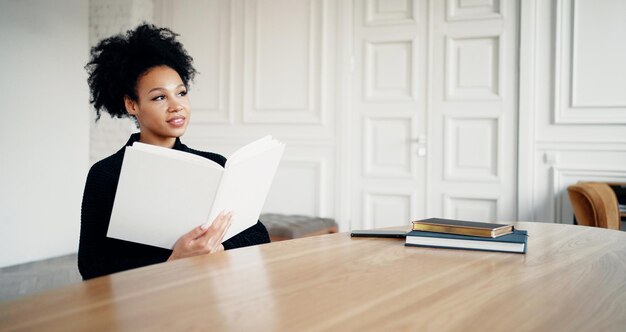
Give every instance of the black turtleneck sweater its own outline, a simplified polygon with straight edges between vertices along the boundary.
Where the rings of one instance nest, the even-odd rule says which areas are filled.
[[[78,255],[78,268],[84,280],[117,272],[166,261],[171,254],[171,250],[106,237],[126,146],[130,146],[139,139],[139,133],[132,135],[124,147],[114,154],[94,164],[91,168],[87,178],[82,202],[80,239]],[[223,243],[225,250],[270,242],[267,229],[258,221],[255,225],[233,237]],[[227,159],[218,154],[194,150],[181,143],[180,139],[176,139],[174,149],[199,155],[212,160],[224,166]]]

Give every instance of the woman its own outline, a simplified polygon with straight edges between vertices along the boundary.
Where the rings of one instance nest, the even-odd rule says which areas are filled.
[[[218,154],[194,150],[181,143],[179,137],[184,134],[189,123],[191,110],[188,94],[188,84],[193,78],[196,72],[192,64],[192,60],[171,30],[144,24],[126,33],[102,40],[91,52],[91,60],[87,65],[91,98],[99,120],[102,110],[117,118],[128,116],[134,119],[140,132],[132,135],[125,146],[129,146],[137,141],[188,152],[208,158],[224,166],[226,159]],[[207,227],[204,220],[198,220],[199,226],[182,235],[171,250],[106,237],[124,154],[124,146],[118,152],[94,164],[89,171],[85,187],[82,205],[80,242],[78,256],[78,266],[84,280],[116,272],[176,259],[269,242],[267,230],[260,222],[223,243],[222,239],[231,222],[232,213],[222,213]]]

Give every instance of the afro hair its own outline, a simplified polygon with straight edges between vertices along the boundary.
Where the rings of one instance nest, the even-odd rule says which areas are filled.
[[[159,28],[151,24],[144,23],[132,30],[128,30],[125,34],[120,34],[104,39],[91,49],[91,60],[85,67],[89,75],[88,82],[90,89],[90,100],[96,111],[98,120],[103,110],[109,113],[113,117],[121,118],[129,116],[125,109],[124,98],[126,96],[133,100],[137,101],[136,85],[139,78],[151,68],[164,65],[169,67],[177,72],[186,86],[192,81],[196,73],[192,57],[188,55],[182,44],[175,38],[179,35],[166,28]]]

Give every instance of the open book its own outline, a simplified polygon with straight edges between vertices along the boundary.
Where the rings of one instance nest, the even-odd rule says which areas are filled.
[[[109,237],[171,249],[179,237],[203,223],[211,223],[221,211],[233,211],[233,217],[231,225],[224,237],[224,241],[256,224],[268,193],[284,149],[285,145],[268,136],[240,148],[229,157],[224,168],[210,159],[189,153],[136,142],[126,149],[107,235]]]

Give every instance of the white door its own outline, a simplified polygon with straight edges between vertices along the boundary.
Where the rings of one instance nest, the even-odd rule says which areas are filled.
[[[516,219],[517,93],[517,28],[518,6],[516,1],[428,1],[354,0],[353,48],[354,66],[352,78],[351,144],[352,150],[352,200],[351,229],[406,225],[413,219],[429,217],[443,217],[487,221]]]
[[[434,9],[432,41],[432,65],[431,104],[429,109],[430,177],[429,203],[431,215],[482,221],[495,221],[516,220],[517,156],[517,129],[518,35],[517,22],[519,14],[517,1],[433,1]]]
[[[352,140],[352,198],[351,229],[407,225],[411,219],[425,217],[426,159],[426,88],[427,68],[426,63],[427,29],[425,1],[377,1],[357,0],[354,4],[354,43],[353,56],[354,64],[352,80],[353,93],[351,118]]]

